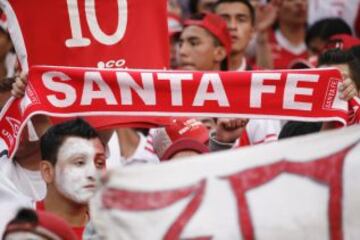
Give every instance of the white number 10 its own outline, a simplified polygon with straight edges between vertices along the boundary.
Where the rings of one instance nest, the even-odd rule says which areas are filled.
[[[91,33],[96,40],[101,43],[105,45],[113,45],[119,42],[123,37],[125,33],[127,24],[128,17],[127,0],[117,0],[118,10],[118,18],[117,27],[116,31],[112,35],[108,35],[102,31],[99,25],[96,15],[95,0],[85,0],[85,10],[86,20],[89,27]],[[72,38],[70,38],[65,41],[65,45],[70,48],[75,47],[85,47],[90,45],[91,41],[89,38],[83,37],[82,32],[82,28],[80,22],[78,3],[78,0],[67,0],[67,4],[69,16]]]

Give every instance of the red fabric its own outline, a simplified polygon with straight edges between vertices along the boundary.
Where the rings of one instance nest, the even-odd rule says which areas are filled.
[[[24,127],[26,122],[33,114],[41,113],[53,116],[72,117],[81,115],[86,116],[114,116],[118,115],[133,116],[192,116],[215,117],[261,117],[319,121],[332,121],[336,120],[345,124],[348,119],[348,110],[346,102],[336,99],[336,94],[341,78],[340,72],[335,69],[288,70],[260,72],[256,71],[234,72],[196,72],[101,70],[96,69],[49,67],[33,67],[30,73],[25,99],[13,99],[4,107],[0,122],[1,129],[0,136],[8,149],[11,157],[17,147],[19,133]],[[171,84],[180,79],[185,79],[180,81],[181,89]],[[144,88],[144,79],[148,87]],[[68,78],[74,81],[63,81]],[[299,91],[306,88],[307,92]],[[242,81],[233,81],[238,79]]]
[[[349,101],[349,119],[348,123],[349,125],[360,124],[360,99],[356,97],[355,97]]]
[[[55,236],[60,239],[72,240],[76,240],[77,238],[74,231],[71,228],[68,223],[67,223],[61,218],[51,213],[40,210],[36,210],[37,219],[37,223],[32,223],[22,220],[25,222],[16,222],[9,223],[6,227],[4,234],[3,239],[8,239],[4,236],[17,232],[30,232],[35,234],[35,235],[51,239]]]
[[[184,117],[182,118],[175,118],[171,124],[165,128],[166,131],[170,139],[174,142],[177,140],[184,138],[188,138],[193,139],[200,142],[204,144],[208,142],[209,136],[209,132],[205,125],[199,121],[198,121],[194,118],[188,118]]]
[[[21,31],[24,39],[28,63],[28,67],[42,64],[58,66],[74,66],[97,67],[99,61],[106,62],[114,60],[124,59],[126,63],[119,67],[138,68],[160,68],[167,67],[169,58],[166,1],[162,0],[153,1],[131,0],[96,1],[95,8],[95,15],[89,14],[93,8],[89,3],[94,1],[61,1],[33,0],[30,5],[25,1],[9,0],[9,4],[14,12],[10,11],[10,7],[4,9],[9,19],[9,24],[16,19],[19,23],[20,29],[13,25],[14,33]],[[71,31],[77,28],[74,26],[79,26],[81,30],[81,37],[89,39],[87,47],[77,44],[69,47],[69,39],[76,35]],[[113,41],[101,39],[101,33],[95,33],[96,26],[104,34],[110,37],[118,33],[119,37],[114,37]],[[87,21],[87,16],[97,17],[98,26],[95,21]],[[122,39],[120,31],[116,32],[119,26],[125,27]],[[71,19],[69,15],[70,10],[73,14]],[[67,2],[72,7],[69,11]],[[120,15],[118,9],[119,5],[121,9]],[[89,5],[85,7],[85,2]],[[19,48],[22,43],[18,43]],[[85,9],[89,10],[87,14]],[[73,26],[70,25],[73,20]]]
[[[82,240],[83,233],[85,229],[85,226],[81,227],[71,227],[71,228],[75,233],[76,235],[78,240]],[[46,211],[44,203],[44,201],[39,201],[37,202],[36,203],[36,210],[37,212]]]
[[[167,126],[171,124],[171,118],[165,117],[156,117],[146,116],[148,117],[126,116],[117,117],[111,116],[103,116],[100,118],[97,116],[87,116],[83,118],[90,124],[94,127],[99,130],[111,129],[119,127],[140,128],[155,128],[163,126]],[[70,120],[76,117],[50,117],[52,124],[56,124]]]
[[[85,7],[85,2],[90,3],[91,1],[61,1],[33,0],[30,5],[25,1],[9,0],[8,6],[4,10],[7,15],[11,27],[10,31],[21,66],[25,71],[34,65],[75,66],[109,68],[122,68],[159,69],[167,68],[169,63],[169,48],[167,22],[166,0],[153,1],[131,0],[96,1],[95,12],[98,25],[92,21],[87,20],[88,15],[95,16],[85,12],[85,8],[91,10],[91,6]],[[86,118],[94,127],[101,129],[105,126],[125,126],[136,127],[154,127],[153,122],[159,122],[157,118],[142,120],[138,118],[106,116],[100,119],[98,117]],[[124,26],[125,30],[122,38],[107,42],[98,37],[102,35],[91,30],[97,26],[104,35],[114,36],[119,26]],[[79,34],[89,42],[87,46],[76,45],[68,46],[68,40]],[[71,33],[77,26],[82,30],[80,34]],[[64,120],[52,118],[53,122],[60,122]],[[71,4],[72,15],[71,19],[69,13]],[[118,6],[121,6],[121,14],[119,14]],[[168,122],[164,118],[160,121]]]
[[[307,59],[308,55],[306,51],[305,51],[301,54],[297,55],[290,52],[282,47],[277,41],[275,37],[275,34],[272,30],[269,35],[269,42],[270,40],[272,54],[273,60],[274,69],[289,69],[289,64],[291,64],[294,60],[299,59]]]
[[[347,34],[338,34],[331,37],[328,44],[327,49],[332,48],[339,48],[343,50],[347,50],[355,46],[359,46],[360,44],[360,39],[353,37]]]
[[[251,143],[249,139],[248,133],[247,132],[245,128],[244,131],[243,130],[240,137],[240,141],[237,147],[240,147],[247,146],[251,145]]]

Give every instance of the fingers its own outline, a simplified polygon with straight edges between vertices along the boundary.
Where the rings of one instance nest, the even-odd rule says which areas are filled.
[[[354,97],[358,95],[358,93],[355,84],[350,78],[346,78],[343,83],[339,86],[340,94],[341,92],[340,99],[347,101],[348,101]]]
[[[22,74],[17,75],[15,79],[15,81],[12,85],[12,87],[11,94],[16,97],[20,97],[24,96],[27,83],[27,75],[24,73],[20,73]]]
[[[226,118],[222,118],[218,120],[218,124],[222,125],[224,129],[228,130],[232,130],[245,127],[249,120],[248,119],[236,118],[232,119]]]

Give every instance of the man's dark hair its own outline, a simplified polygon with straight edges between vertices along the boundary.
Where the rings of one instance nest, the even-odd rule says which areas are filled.
[[[304,122],[294,121],[290,121],[285,124],[280,132],[279,137],[279,139],[289,138],[292,137],[304,135],[318,132],[321,130],[322,124],[321,122]]]
[[[73,120],[62,123],[55,125],[48,129],[46,133],[41,137],[40,141],[41,153],[42,159],[48,161],[54,165],[56,164],[58,151],[60,147],[66,139],[68,137],[78,137],[82,138],[87,139],[99,138],[99,135],[94,128],[90,126],[87,122],[80,118],[78,118]]]
[[[198,7],[199,3],[201,0],[189,0],[188,7],[189,10],[191,15],[199,13],[199,11]],[[210,5],[207,7],[211,10],[209,11],[212,11],[214,6],[210,3],[209,3]]]
[[[323,65],[344,64],[348,64],[350,72],[350,76],[355,83],[358,90],[360,89],[360,59],[358,56],[359,47],[354,47],[346,51],[339,49],[331,49],[327,51],[320,55],[319,60],[319,65]]]
[[[318,38],[325,42],[330,39],[331,36],[338,34],[345,34],[352,35],[352,31],[350,27],[345,21],[340,18],[326,18],[316,22],[307,29],[305,41],[308,47],[311,41],[317,38]]]
[[[198,9],[197,8],[199,0],[190,0],[189,3],[189,10],[191,15],[198,13]]]
[[[15,224],[29,224],[34,225],[34,226],[38,224],[38,218],[36,212],[32,209],[31,209],[24,208],[20,209],[14,219],[11,220],[8,224],[8,225]]]
[[[250,0],[219,0],[215,3],[214,7],[214,11],[215,11],[217,7],[221,4],[226,3],[241,3],[245,5],[246,5],[250,12],[251,21],[252,25],[255,25],[255,10],[253,6],[249,1]]]

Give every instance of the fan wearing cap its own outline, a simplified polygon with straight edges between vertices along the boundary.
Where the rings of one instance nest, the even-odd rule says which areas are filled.
[[[209,137],[209,133],[206,127],[200,122],[195,119],[185,118],[177,118],[173,119],[173,123],[167,127],[163,128],[156,129],[153,133],[153,141],[154,149],[157,154],[162,161],[173,159],[182,158],[200,154],[208,152],[207,144]]]
[[[4,234],[2,238],[4,240],[23,240],[27,239],[36,240],[75,240],[77,239],[75,234],[68,224],[62,219],[53,214],[46,212],[40,211],[36,212],[30,209],[21,209],[17,214],[14,219],[9,222],[7,226]]]
[[[216,71],[228,69],[228,63],[231,50],[231,40],[226,23],[222,18],[217,15],[210,13],[201,14],[195,15],[189,19],[185,20],[184,24],[184,28],[180,36],[179,45],[180,64],[179,68],[183,70]],[[205,118],[201,120],[210,128],[215,128],[215,120],[211,118]]]
[[[350,27],[343,19],[339,18],[326,18],[316,22],[307,29],[305,41],[308,48],[309,53],[310,57],[318,57],[325,49],[327,41],[333,36],[338,34],[342,34],[353,35]]]
[[[231,49],[231,39],[225,23],[223,19],[216,15],[211,13],[205,13],[196,15],[184,21],[184,28],[180,36],[179,46],[180,62],[179,69],[190,70],[210,71],[215,70],[227,70],[227,57],[229,56]]]

